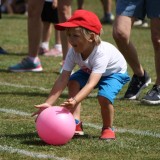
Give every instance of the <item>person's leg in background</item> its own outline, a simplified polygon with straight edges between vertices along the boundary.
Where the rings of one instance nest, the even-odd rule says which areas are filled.
[[[59,21],[60,23],[63,22],[67,21],[71,16],[72,12],[72,8],[71,6],[72,0],[59,0],[58,3],[58,11]],[[70,45],[67,39],[67,37],[65,31],[61,31],[61,36],[62,50],[63,54],[62,65],[62,67],[65,60],[65,58],[69,48],[70,48]],[[60,74],[61,72],[63,70],[60,70]]]
[[[113,27],[113,37],[119,49],[125,58],[127,62],[131,68],[133,72],[133,76],[131,81],[126,92],[124,96],[124,98],[129,99],[137,99],[142,89],[148,86],[149,83],[151,83],[151,79],[147,73],[144,69],[140,62],[136,48],[132,42],[130,37],[133,24],[136,19],[136,17],[133,17],[134,12],[138,12],[135,9],[138,4],[139,11],[141,11],[143,6],[143,2],[142,4],[137,1],[128,1],[128,5],[126,0],[121,0],[117,1],[117,2],[117,7],[116,11],[117,13]],[[130,11],[127,10],[125,13],[125,10],[129,4],[130,8]],[[134,8],[131,8],[131,2],[133,3],[132,6]],[[140,15],[137,16],[141,16],[141,13]]]
[[[101,18],[101,23],[104,24],[112,24],[114,20],[114,16],[112,12],[112,0],[101,0],[102,5],[103,9],[103,13],[104,15],[102,19]]]
[[[41,13],[43,8],[44,0],[28,0],[28,56],[21,61],[23,62],[21,62],[16,65],[12,66],[8,68],[10,71],[17,72],[31,71],[38,72],[43,70],[41,65],[40,60],[38,57],[38,54],[41,37],[42,27],[41,17]]]
[[[6,54],[8,52],[6,51],[5,51],[1,46],[0,49],[0,54]],[[1,3],[0,6],[0,20],[2,18],[1,11]]]
[[[84,7],[84,0],[77,0],[77,9],[83,9]]]
[[[147,1],[148,3],[148,7],[150,7],[150,13],[149,17],[151,20],[151,38],[154,50],[154,54],[155,66],[156,79],[154,84],[153,86],[142,99],[142,102],[153,105],[159,105],[160,103],[160,17],[159,19],[160,11],[160,3],[158,0],[156,1],[153,2],[155,3],[150,2],[152,1]],[[151,4],[149,3],[153,3]]]
[[[51,49],[49,48],[50,46],[50,41],[52,34],[53,23],[54,24],[55,24],[59,23],[58,16],[58,12],[57,8],[58,4],[55,0],[54,1],[50,0],[51,1],[45,1],[43,9],[41,16],[43,24],[42,39],[41,46],[40,44],[40,49],[39,53],[42,55],[48,56],[52,56],[56,57],[58,56],[62,56],[62,48],[60,35],[60,31],[54,30],[54,38],[55,42]]]

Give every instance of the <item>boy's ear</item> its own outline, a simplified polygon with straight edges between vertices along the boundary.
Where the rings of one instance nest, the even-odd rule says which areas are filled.
[[[91,33],[90,35],[89,42],[93,42],[95,39],[95,33]]]

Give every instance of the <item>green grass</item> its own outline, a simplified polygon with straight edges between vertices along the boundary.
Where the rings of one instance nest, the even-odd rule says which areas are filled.
[[[15,15],[13,16],[3,15],[0,21],[0,45],[10,53],[6,55],[0,55],[0,160],[32,160],[44,159],[42,158],[34,157],[34,155],[41,156],[41,155],[53,157],[45,159],[61,159],[61,158],[73,160],[154,160],[158,160],[160,156],[160,106],[149,106],[142,104],[138,101],[131,101],[116,99],[114,104],[115,108],[115,116],[114,125],[117,130],[117,139],[108,143],[98,139],[101,131],[101,122],[100,109],[97,100],[94,96],[90,96],[85,100],[83,102],[82,115],[81,117],[84,123],[85,136],[81,138],[75,138],[65,145],[61,146],[55,146],[47,145],[40,140],[36,132],[34,119],[29,115],[35,111],[34,105],[44,102],[58,74],[61,58],[51,58],[40,56],[44,70],[42,73],[12,73],[7,71],[8,66],[15,64],[27,55],[27,18],[22,15]],[[133,28],[132,39],[139,53],[139,57],[143,65],[152,77],[152,81],[154,84],[156,78],[154,66],[154,54],[150,38],[150,30],[141,28]],[[98,0],[94,0],[94,3],[89,0],[85,0],[85,5],[86,9],[93,10],[101,19],[102,15],[102,10],[100,2]],[[114,44],[115,43],[112,37],[112,25],[103,25],[104,33],[101,38]],[[63,93],[59,99],[57,105],[64,101],[67,97],[67,93]],[[117,97],[122,97],[127,88],[127,84],[120,93]],[[152,85],[151,85],[142,92],[140,98],[145,94]],[[75,0],[73,3],[73,9],[77,8]],[[128,71],[131,76],[132,72],[129,66]],[[21,115],[21,111],[27,114],[25,115]],[[50,42],[53,43],[54,39]]]

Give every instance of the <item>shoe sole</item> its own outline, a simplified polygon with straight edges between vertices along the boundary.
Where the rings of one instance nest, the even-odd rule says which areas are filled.
[[[146,88],[151,82],[151,78],[142,86],[137,94],[129,98],[124,98],[127,99],[132,100],[136,100],[139,96],[142,89]]]
[[[160,104],[160,100],[156,101],[151,101],[144,99],[142,99],[141,102],[146,104],[153,105],[159,105]]]
[[[84,132],[82,131],[75,131],[75,134],[73,135],[78,136],[83,136],[84,134]]]
[[[34,69],[22,70],[17,70],[9,69],[9,71],[14,72],[40,72],[44,70],[41,68],[37,68],[39,69]]]

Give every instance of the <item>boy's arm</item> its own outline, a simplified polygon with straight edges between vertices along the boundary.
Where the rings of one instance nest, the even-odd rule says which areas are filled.
[[[61,75],[60,73],[60,75],[54,84],[54,85],[46,101],[44,102],[49,104],[52,105],[56,102],[56,101],[62,92],[66,87],[68,83],[70,77],[70,73],[72,72],[64,71],[63,71]]]
[[[38,111],[32,114],[32,116],[34,116],[40,114],[40,112],[47,108],[53,106],[51,105],[55,105],[54,104],[61,94],[62,92],[66,87],[68,83],[68,82],[71,72],[65,71],[64,70],[57,79],[53,86],[51,91],[48,97],[45,102],[46,103],[43,103],[39,105],[35,105],[36,108],[39,109]]]

